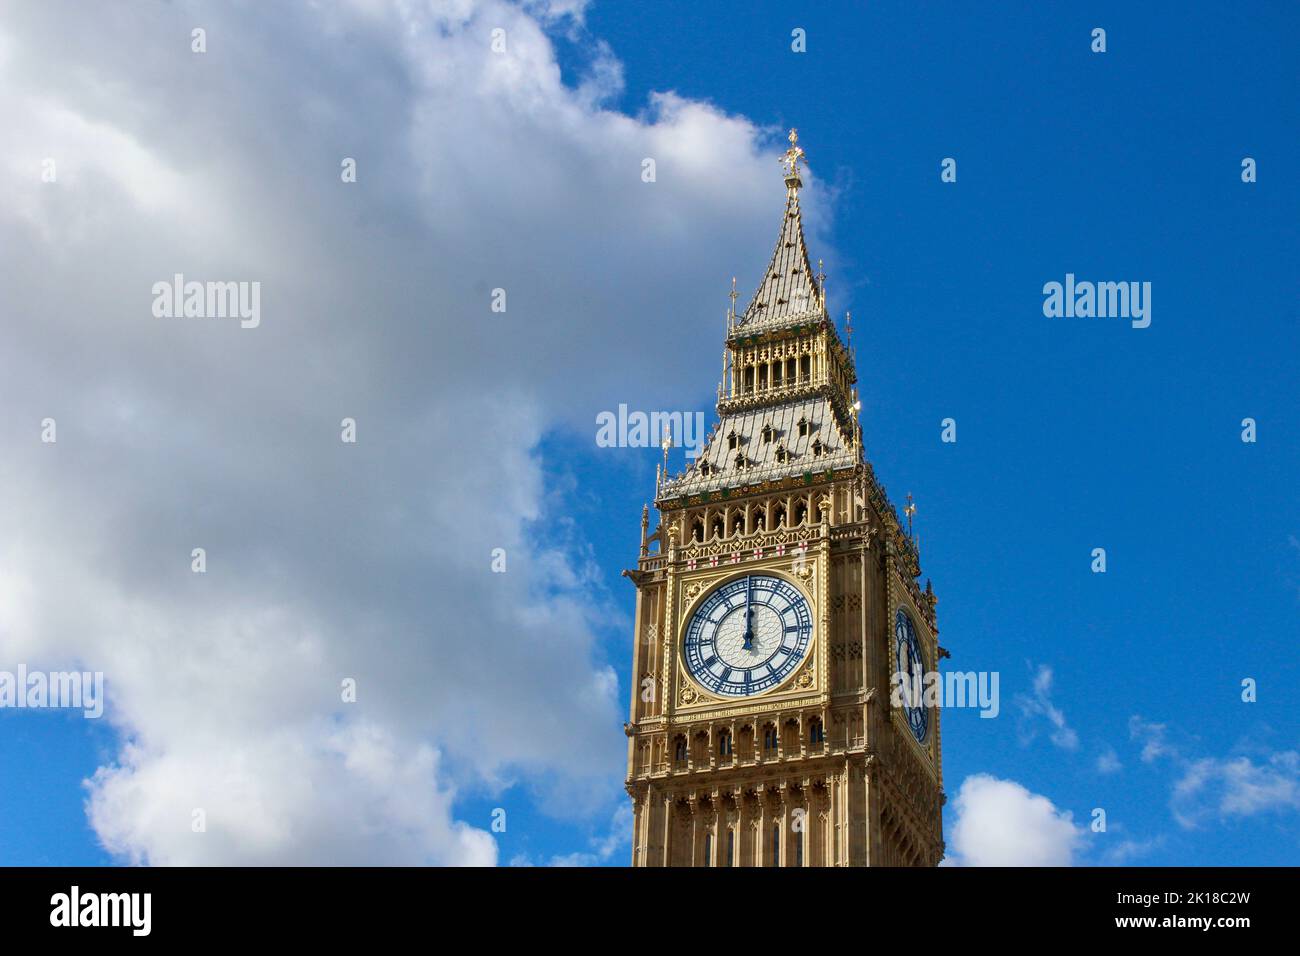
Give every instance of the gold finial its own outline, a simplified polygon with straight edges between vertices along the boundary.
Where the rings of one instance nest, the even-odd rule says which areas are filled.
[[[797,145],[798,139],[797,129],[792,128],[789,133],[788,138],[790,146],[785,153],[782,162],[786,170],[787,185],[796,186],[801,185],[799,174],[799,162],[804,159],[805,154],[802,148]]]
[[[906,515],[908,520],[908,532],[909,538],[913,538],[913,516],[917,510],[913,502],[913,495],[909,492],[906,497],[908,502],[903,511]]]
[[[846,333],[846,348],[851,349],[851,340],[852,332],[851,315],[851,311],[846,311],[846,325],[845,329]]]
[[[853,416],[853,431],[852,442],[854,451],[860,451],[862,444],[862,427],[860,419],[861,401],[855,386],[852,391],[852,396],[853,400],[851,408]]]
[[[736,286],[736,279],[733,275],[731,282],[731,290],[729,294],[729,297],[731,301],[730,316],[733,322],[735,317],[735,305],[738,294]]]
[[[672,441],[671,428],[666,425],[661,442],[661,447],[663,451],[663,472],[664,480],[667,481],[668,471],[668,452],[672,445]]]

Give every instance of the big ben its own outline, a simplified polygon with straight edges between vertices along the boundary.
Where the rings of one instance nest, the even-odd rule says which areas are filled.
[[[650,534],[648,508],[643,511],[639,561],[626,574],[637,587],[626,786],[634,809],[633,866],[933,866],[943,857],[939,710],[921,691],[921,675],[939,670],[933,588],[920,586],[919,551],[864,455],[854,354],[829,314],[820,266],[814,274],[803,233],[799,199],[802,151],[792,130],[785,162],[786,201],[773,257],[747,307],[729,311],[715,425],[705,446],[681,475],[660,474],[656,490],[657,530]]]

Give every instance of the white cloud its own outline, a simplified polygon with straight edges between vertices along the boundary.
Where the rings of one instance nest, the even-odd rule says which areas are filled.
[[[1300,811],[1300,751],[1270,751],[1258,747],[1259,752],[1225,757],[1197,757],[1170,743],[1168,726],[1133,715],[1129,722],[1131,738],[1142,743],[1141,759],[1149,764],[1166,757],[1180,774],[1171,786],[1170,808],[1176,822],[1185,829],[1195,829],[1211,818],[1225,820],[1235,817],[1246,817],[1268,812]]]
[[[0,31],[0,114],[11,148],[0,184],[0,282],[6,290],[0,517],[0,662],[75,662],[105,673],[119,752],[89,780],[88,815],[101,841],[122,859],[152,862],[491,862],[491,838],[453,819],[453,798],[462,789],[528,781],[556,814],[603,813],[622,802],[622,702],[597,629],[618,616],[580,558],[583,529],[564,526],[550,509],[537,441],[556,425],[589,430],[599,409],[675,407],[717,373],[711,351],[693,349],[671,364],[651,360],[665,342],[720,326],[728,276],[764,266],[784,192],[765,130],[703,104],[662,93],[636,118],[599,108],[620,82],[613,55],[601,50],[582,89],[565,87],[538,10],[552,26],[566,6],[347,4],[203,9],[209,53],[190,53],[188,7],[90,9],[56,2],[9,9]],[[151,317],[150,286],[174,275],[262,282],[262,326]],[[40,420],[58,419],[58,444],[39,443]],[[357,445],[338,441],[343,416],[358,420]],[[508,30],[508,54],[489,51],[492,26]],[[207,548],[208,573],[190,573],[191,548]],[[489,312],[491,289],[508,289],[508,313]],[[59,182],[39,181],[43,156],[58,160]],[[358,183],[340,182],[341,158],[357,159]],[[490,573],[490,551],[506,548],[509,572]],[[640,182],[641,159],[657,158],[658,182]],[[358,703],[340,703],[339,683],[356,678]],[[191,833],[192,809],[206,809],[208,832]],[[819,185],[810,175],[806,204],[816,221]]]
[[[1179,750],[1168,742],[1167,725],[1148,721],[1138,715],[1132,715],[1129,721],[1130,739],[1142,742],[1141,760],[1146,763],[1151,763],[1160,758],[1166,756],[1177,757]]]
[[[1108,746],[1098,755],[1095,766],[1098,773],[1105,775],[1115,773],[1123,769],[1123,765],[1118,756],[1114,748]]]
[[[1063,711],[1054,705],[1051,699],[1053,672],[1048,665],[1040,665],[1034,674],[1032,695],[1016,695],[1016,702],[1021,712],[1020,734],[1023,743],[1031,742],[1037,734],[1036,722],[1040,719],[1046,720],[1049,725],[1049,737],[1053,744],[1063,749],[1075,750],[1079,742],[1077,733],[1068,725]]]
[[[1101,859],[1104,866],[1121,866],[1128,865],[1159,847],[1165,842],[1162,836],[1146,840],[1121,839],[1112,846],[1104,850]]]
[[[630,856],[630,840],[633,821],[632,808],[627,804],[620,804],[615,811],[604,834],[589,838],[589,849],[551,856],[545,865],[551,867],[591,867],[609,864],[620,851]],[[537,866],[530,854],[520,853],[512,858],[509,865],[515,867]]]
[[[1300,751],[1287,751],[1270,754],[1262,763],[1245,756],[1222,758],[1204,758],[1188,761],[1173,788],[1171,802],[1175,819],[1184,828],[1193,829],[1212,816],[1223,818],[1251,816],[1267,812],[1300,810]]]
[[[956,819],[952,826],[945,862],[950,865],[971,866],[1070,866],[1082,846],[1085,830],[1074,823],[1071,811],[1059,811],[1048,798],[1031,792],[1017,782],[977,773],[965,779],[952,804]]]

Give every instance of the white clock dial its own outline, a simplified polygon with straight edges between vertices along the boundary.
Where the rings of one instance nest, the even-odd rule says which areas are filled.
[[[684,640],[684,659],[690,675],[703,687],[720,696],[743,697],[767,691],[785,681],[805,658],[812,634],[812,615],[807,601],[797,587],[776,576],[756,574],[733,579],[710,594],[691,616]]]

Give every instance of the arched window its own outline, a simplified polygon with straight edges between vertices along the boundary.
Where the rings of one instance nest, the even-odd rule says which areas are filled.
[[[770,423],[763,425],[761,433],[762,443],[768,443],[772,442],[775,433],[774,429]]]
[[[739,446],[739,437],[733,429],[728,436],[728,448],[735,451]]]
[[[732,755],[733,751],[733,746],[730,732],[726,730],[720,732],[718,740],[718,752],[721,757],[728,757]]]
[[[683,764],[687,761],[688,746],[686,738],[683,734],[676,737],[674,747],[674,762],[678,764]]]
[[[794,527],[803,524],[807,515],[807,508],[806,503],[801,500],[796,503],[794,511]]]
[[[824,454],[825,447],[819,439],[816,439],[812,446],[812,453],[815,458],[820,457]]]
[[[707,477],[712,471],[712,466],[708,460],[702,460],[699,467],[700,474]]]
[[[789,454],[783,443],[776,450],[775,455],[777,462],[784,464],[789,460]]]
[[[767,724],[764,728],[763,748],[765,753],[773,753],[777,750],[778,742],[778,728],[773,724]]]
[[[746,467],[746,460],[743,453],[739,453],[735,456],[734,465],[737,470],[744,470]]]
[[[820,718],[814,718],[810,721],[809,728],[809,745],[821,745],[824,741],[824,729]]]
[[[807,437],[810,430],[810,423],[806,417],[801,417],[798,423],[798,433],[800,437]]]
[[[724,523],[722,517],[715,517],[712,523],[711,537],[716,538],[722,538],[725,534]]]
[[[695,542],[702,542],[704,539],[704,521],[700,518],[696,518],[692,523],[691,539]]]
[[[784,505],[778,505],[774,511],[774,516],[773,529],[779,529],[785,525],[786,517],[786,511]]]

